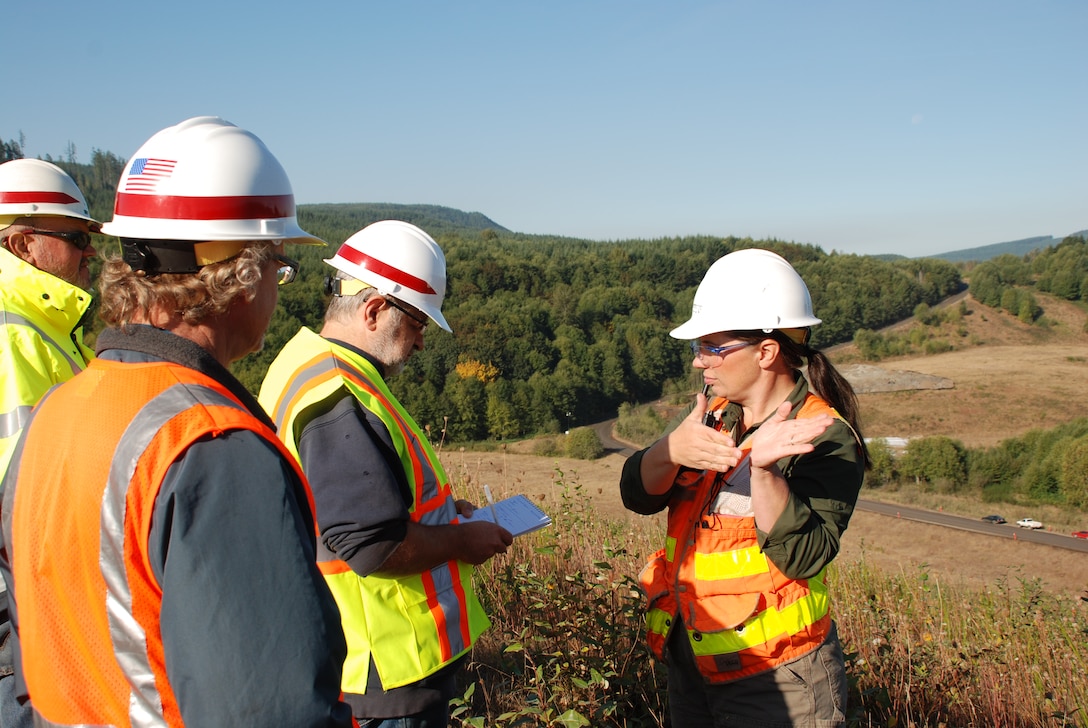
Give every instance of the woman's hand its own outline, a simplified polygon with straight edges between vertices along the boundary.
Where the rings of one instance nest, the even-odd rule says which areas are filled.
[[[735,466],[743,455],[730,435],[703,424],[708,403],[705,395],[698,393],[696,404],[689,416],[672,432],[667,436],[668,458],[673,464],[698,470],[726,471]]]
[[[815,417],[787,419],[792,409],[791,403],[787,401],[780,404],[775,413],[758,428],[752,437],[751,464],[752,468],[771,469],[781,458],[811,452],[815,449],[811,442],[818,437],[834,422],[834,418],[827,414],[822,414]]]

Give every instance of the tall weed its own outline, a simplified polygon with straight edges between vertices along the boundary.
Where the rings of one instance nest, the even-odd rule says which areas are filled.
[[[557,471],[560,497],[545,505],[554,522],[548,529],[518,538],[508,554],[487,563],[477,571],[477,590],[494,624],[475,646],[466,669],[467,686],[452,706],[453,724],[475,728],[518,726],[614,726],[656,728],[668,726],[664,672],[645,647],[637,576],[647,558],[663,541],[663,524],[654,518],[633,522],[635,526],[600,518],[576,479]],[[843,641],[850,687],[848,722],[849,726],[1053,728],[1059,726],[1088,728],[1088,602],[1055,597],[1031,579],[999,583],[984,591],[942,582],[923,567],[912,573],[887,573],[861,562],[829,569],[834,614]]]

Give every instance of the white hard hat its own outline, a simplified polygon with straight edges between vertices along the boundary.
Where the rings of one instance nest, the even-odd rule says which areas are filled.
[[[441,312],[446,286],[446,266],[443,252],[436,242],[425,232],[416,226],[403,221],[386,220],[373,223],[348,238],[333,257],[324,261],[338,270],[376,289],[383,295],[389,295],[420,310],[446,331],[452,331]]]
[[[90,217],[86,200],[73,179],[63,170],[54,164],[36,159],[15,159],[0,165],[0,227],[6,227],[19,217],[36,216],[59,216],[80,219],[88,222],[92,230],[97,230],[101,223]]]
[[[102,227],[104,233],[130,239],[179,241],[236,241],[281,240],[288,243],[325,244],[297,226],[294,194],[284,168],[257,136],[219,117],[195,117],[156,133],[137,150],[124,169],[118,185],[113,219]]]
[[[670,332],[672,337],[680,339],[697,339],[717,332],[760,330],[768,333],[775,329],[802,329],[822,323],[813,314],[811,299],[807,286],[791,265],[782,257],[770,251],[761,249],[741,249],[716,260],[708,270],[695,293],[691,318]]]

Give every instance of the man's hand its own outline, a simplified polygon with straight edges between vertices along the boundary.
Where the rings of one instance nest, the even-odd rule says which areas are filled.
[[[505,553],[513,541],[513,536],[508,530],[496,524],[484,521],[455,525],[458,532],[459,550],[458,559],[474,565],[482,564],[497,554]]]

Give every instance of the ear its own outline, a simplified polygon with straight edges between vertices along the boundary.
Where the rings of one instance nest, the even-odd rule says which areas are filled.
[[[779,342],[772,338],[765,338],[757,344],[757,349],[758,357],[757,362],[762,369],[770,369],[779,359],[781,351]]]
[[[357,313],[362,317],[364,325],[371,331],[377,330],[378,326],[378,315],[385,305],[385,301],[383,297],[379,295],[371,295],[363,304]]]
[[[30,239],[27,235],[21,232],[14,232],[9,235],[4,242],[5,247],[12,253],[26,262],[34,264],[34,254],[29,250]]]

